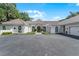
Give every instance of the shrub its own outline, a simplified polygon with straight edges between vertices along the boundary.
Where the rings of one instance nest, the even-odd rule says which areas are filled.
[[[7,35],[12,34],[12,32],[3,32],[2,35]]]
[[[46,35],[50,34],[47,32],[42,32],[42,34]]]
[[[36,33],[34,32],[30,32],[26,33],[28,35],[32,35]]]

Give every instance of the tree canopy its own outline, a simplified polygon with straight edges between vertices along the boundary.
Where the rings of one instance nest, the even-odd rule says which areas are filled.
[[[72,11],[68,12],[71,14],[65,18],[68,19],[75,16],[79,15],[79,12],[71,12]]]
[[[31,19],[28,14],[29,13],[21,12],[20,14],[20,18],[24,20],[25,21],[29,21]]]
[[[12,3],[0,3],[0,22],[4,21],[8,21],[14,19],[18,19],[16,18],[23,19],[25,21],[30,20],[30,18],[28,14],[28,13],[19,12],[16,8],[16,4]]]
[[[68,12],[71,14],[69,15],[64,19],[60,20],[61,21],[68,19],[75,16],[79,15],[79,12],[70,12],[72,11]]]

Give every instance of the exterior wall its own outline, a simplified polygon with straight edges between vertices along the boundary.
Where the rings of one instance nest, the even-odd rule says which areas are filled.
[[[63,32],[63,27],[64,25],[58,26],[58,32],[61,33],[72,35],[74,35],[79,36],[79,23],[73,23],[75,24],[71,24],[65,25],[65,32],[64,30]]]
[[[13,26],[7,25],[6,26],[6,30],[2,30],[4,29],[0,30],[3,32],[7,32],[18,33],[18,25]],[[22,30],[20,31],[23,31],[23,27],[22,25]],[[14,28],[15,28],[15,29],[14,30]]]
[[[70,34],[70,26],[65,26],[65,34]]]
[[[56,33],[56,27],[57,27],[59,26],[53,26],[55,25],[51,26],[47,26],[46,30],[48,31],[46,32],[52,33]],[[58,28],[58,29],[59,29],[60,28]]]
[[[13,26],[12,29],[12,33],[18,33],[18,26]],[[15,29],[14,30],[14,28],[15,28]]]
[[[58,33],[64,33],[63,28],[63,26],[58,26]]]
[[[79,36],[79,23],[75,23],[75,24],[66,25],[66,28],[65,28],[67,32],[67,34],[74,35],[75,35]]]
[[[76,27],[71,27],[70,30],[70,34],[73,35],[79,36],[79,25],[78,27],[74,26]]]
[[[7,26],[6,24],[6,30],[3,30],[2,26],[4,25],[1,25],[0,28],[0,34],[2,34],[4,32],[12,32],[12,26]]]
[[[46,32],[52,33],[51,32],[51,27],[50,26],[46,26]]]
[[[73,24],[63,25],[59,26],[61,25],[57,26],[58,28],[58,33],[63,33],[72,35],[76,35],[79,36],[79,23],[75,23]],[[19,25],[14,25],[16,26],[12,25],[14,26],[10,25],[5,25],[4,26],[6,26],[6,30],[3,30],[2,26],[3,26],[4,25],[1,25],[0,26],[0,34],[2,34],[2,32],[7,32],[18,33],[18,26],[21,26]],[[22,26],[21,24],[22,29],[21,30],[22,32],[20,33],[25,33],[33,31],[32,30],[32,26],[38,27],[37,26],[39,25],[34,26],[36,25],[24,25]],[[46,26],[46,32],[53,33],[55,33],[56,28],[55,30],[56,26],[44,25],[43,25],[40,27],[45,26]],[[64,30],[63,26],[65,26],[65,32]],[[15,29],[14,30],[14,28],[15,28]]]
[[[50,33],[55,33],[55,27],[57,26],[51,26]]]
[[[27,26],[23,25],[25,26],[21,26],[21,33],[24,33],[31,32],[31,28]],[[13,33],[18,33],[18,26],[14,26],[13,26]],[[15,30],[14,27],[16,28]]]
[[[18,27],[21,26],[21,33],[23,33],[24,27],[23,25],[16,25],[12,27],[12,33],[19,33],[18,30],[19,30]]]
[[[32,32],[32,27],[30,26],[28,26],[28,32]]]
[[[1,34],[2,26],[0,24],[0,36]]]
[[[24,28],[23,33],[31,32],[32,31],[32,27],[31,26],[27,26],[27,25],[22,28]]]
[[[61,33],[62,29],[61,31],[61,26],[58,26],[58,33]]]
[[[2,34],[4,32],[10,32],[15,33],[19,33],[18,30],[18,26],[19,26],[21,25],[14,25],[16,26],[9,25],[5,25],[6,29],[7,30],[3,30],[2,26],[4,25],[1,25],[0,28],[0,34]],[[30,26],[21,26],[22,27],[21,31],[23,32],[20,33],[25,33],[33,31],[32,30]]]

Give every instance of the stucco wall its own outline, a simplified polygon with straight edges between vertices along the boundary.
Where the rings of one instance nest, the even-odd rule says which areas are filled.
[[[55,27],[57,27],[53,25],[51,26],[46,26],[46,31],[50,33],[55,33]]]
[[[50,31],[50,33],[55,33],[55,27],[57,26],[51,26]]]
[[[18,26],[13,26],[12,29],[12,33],[18,33]],[[15,28],[15,29],[14,30],[14,28]]]
[[[27,25],[23,27],[24,29],[23,28],[23,33],[31,32],[32,30],[31,26],[27,26]]]
[[[0,36],[1,34],[2,26],[0,24]]]
[[[6,27],[6,31],[5,29],[4,31],[2,26],[4,25],[1,25],[0,28],[0,34],[2,34],[4,32],[12,32],[12,26],[8,25],[10,26],[5,25]]]
[[[76,35],[79,36],[79,23],[75,23],[75,24],[66,25],[65,27],[67,28],[65,28],[68,33],[68,34],[72,35]]]
[[[18,26],[20,25],[5,25],[6,29],[7,30],[3,30],[2,26],[4,25],[1,25],[0,28],[0,34],[4,33],[2,32],[7,32],[18,33]],[[21,30],[22,32],[20,33],[25,33],[33,31],[32,30],[31,26],[21,26],[22,29]]]
[[[51,30],[50,32],[51,28],[50,26],[46,26],[46,32],[52,33],[51,32]]]
[[[63,26],[58,26],[58,33],[64,33],[63,28]]]

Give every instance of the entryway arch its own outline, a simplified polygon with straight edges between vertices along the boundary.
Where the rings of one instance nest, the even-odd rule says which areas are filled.
[[[37,26],[37,32],[41,32],[42,31],[41,26]]]

